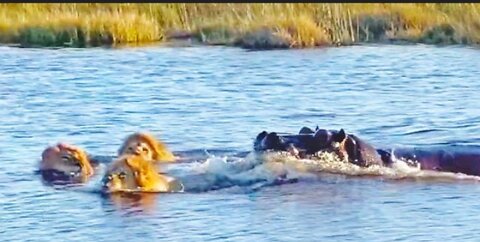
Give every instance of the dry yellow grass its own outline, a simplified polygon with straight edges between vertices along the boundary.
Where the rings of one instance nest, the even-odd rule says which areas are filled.
[[[168,40],[167,33],[173,30],[190,32],[202,42],[212,44],[235,44],[252,48],[261,47],[298,48],[337,44],[348,44],[360,42],[375,42],[399,39],[415,42],[434,43],[455,43],[476,44],[480,42],[480,4],[466,3],[447,4],[423,3],[255,3],[129,3],[117,4],[95,3],[2,3],[0,9],[0,43],[20,43],[27,46],[83,46],[109,44],[142,43]]]

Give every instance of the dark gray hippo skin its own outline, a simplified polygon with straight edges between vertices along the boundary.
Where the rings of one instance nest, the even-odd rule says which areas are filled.
[[[269,133],[264,131],[258,134],[254,142],[254,151],[282,151],[293,152],[301,158],[312,156],[321,151],[328,151],[337,153],[340,157],[345,158],[350,162],[362,166],[369,166],[374,164],[381,165],[389,165],[384,162],[390,159],[382,159],[382,157],[373,146],[356,136],[351,134],[346,134],[344,130],[330,130],[317,128],[313,130],[307,127],[303,127],[298,134],[281,134],[274,132]],[[341,145],[338,147],[335,146],[336,143]]]
[[[283,151],[292,152],[292,150],[297,151],[295,154],[301,158],[310,157],[321,151],[328,151],[337,153],[341,157],[346,158],[349,162],[365,167],[372,165],[391,166],[391,164],[397,160],[404,160],[408,165],[418,167],[422,170],[428,170],[459,173],[470,175],[480,176],[480,146],[447,146],[423,148],[397,148],[393,149],[389,148],[379,149],[353,134],[346,134],[343,129],[339,130],[329,130],[317,128],[313,130],[307,127],[303,127],[298,134],[286,134],[264,131],[257,135],[254,144],[254,151]]]
[[[300,152],[300,156],[312,155],[319,151],[329,148],[332,141],[333,135],[338,132],[333,130],[317,129],[314,131],[306,127],[305,127],[300,130],[299,134],[289,134],[264,131],[258,134],[254,142],[254,151],[289,151],[294,148]]]
[[[476,146],[441,146],[443,147],[419,148],[400,148],[388,150],[380,150],[380,152],[385,152],[383,158],[389,162],[391,162],[395,159],[407,161],[407,164],[414,166],[419,166],[421,170],[430,170],[447,172],[460,173],[471,175],[480,176],[480,147]]]

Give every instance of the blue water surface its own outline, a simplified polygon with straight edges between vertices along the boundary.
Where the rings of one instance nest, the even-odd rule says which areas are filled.
[[[263,168],[242,168],[247,159],[231,154],[251,151],[254,137],[261,131],[297,132],[303,126],[337,129],[342,128],[379,146],[480,145],[480,79],[480,51],[474,48],[458,47],[368,45],[347,47],[297,50],[253,51],[224,47],[137,47],[114,49],[28,49],[0,47],[0,241],[459,241],[478,241],[479,202],[480,183],[464,181],[392,180],[375,177],[359,177],[325,173],[299,175],[285,183],[274,183],[276,177],[284,173]],[[170,149],[180,154],[195,154],[202,158],[171,168],[189,182],[191,189],[184,193],[146,195],[135,197],[105,197],[94,191],[98,184],[95,180],[81,187],[59,188],[44,185],[34,172],[43,149],[59,141],[73,143],[96,155],[113,156],[126,135],[138,131],[149,131],[167,143]]]

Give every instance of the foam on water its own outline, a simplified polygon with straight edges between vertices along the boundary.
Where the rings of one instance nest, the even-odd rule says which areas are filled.
[[[450,181],[471,181],[480,182],[480,177],[456,173],[422,170],[418,167],[409,166],[405,161],[394,158],[394,162],[391,167],[385,167],[374,165],[367,167],[362,167],[348,162],[331,153],[321,152],[313,159],[300,159],[283,152],[268,152],[263,154],[252,152],[244,156],[206,154],[204,158],[189,162],[163,164],[158,168],[180,181],[184,186],[183,192],[191,192],[195,193],[230,188],[240,188],[246,191],[254,191],[266,186],[278,185],[302,181],[309,181],[326,173],[362,177],[375,177],[383,179],[396,180],[404,179],[409,180]],[[60,189],[69,189],[78,191],[100,193],[101,181],[108,164],[100,163],[97,174],[90,181],[83,185],[55,186]]]
[[[338,174],[353,176],[377,176],[388,179],[404,179],[427,180],[453,180],[463,180],[480,181],[480,177],[458,173],[444,172],[428,170],[421,170],[420,167],[415,167],[408,165],[405,161],[394,158],[394,162],[391,167],[387,167],[375,165],[367,167],[362,167],[340,159],[335,154],[324,152],[318,154],[318,158],[312,159],[299,159],[288,154],[275,152],[266,154],[264,159],[268,162],[280,163],[306,173],[320,173],[324,172]]]
[[[169,167],[165,167],[169,174],[176,176],[184,183],[186,192],[199,192],[234,187],[243,187],[247,189],[257,189],[264,186],[288,182],[294,182],[296,178],[293,171],[287,171],[288,167],[281,164],[270,162],[264,162],[256,157],[255,153],[249,153],[246,157],[224,156],[220,156],[210,155],[206,160],[191,163],[175,164],[168,165]]]
[[[211,190],[215,190],[232,187],[244,187],[248,189],[257,189],[265,185],[275,184],[291,180],[291,177],[294,172],[286,172],[287,167],[278,163],[263,162],[256,157],[254,152],[242,157],[228,155],[218,156],[208,153],[206,158],[189,162],[185,162],[162,164],[159,166],[159,170],[165,171],[168,175],[177,179],[184,185],[184,192],[205,192]],[[99,193],[101,190],[101,181],[106,171],[108,163],[100,163],[97,169],[97,174],[90,179],[85,185],[59,186],[55,188],[64,188],[73,189],[79,191]]]

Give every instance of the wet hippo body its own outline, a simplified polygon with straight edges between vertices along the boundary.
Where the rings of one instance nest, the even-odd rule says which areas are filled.
[[[388,156],[389,161],[393,161],[395,159],[406,161],[410,166],[417,166],[424,170],[431,170],[466,174],[480,176],[480,147],[459,147],[454,146],[452,147],[441,147],[418,149],[420,148],[412,148],[394,149],[390,151],[383,151],[390,153]]]
[[[316,128],[315,131],[307,127],[303,127],[298,134],[281,134],[274,132],[269,133],[265,131],[261,132],[256,138],[254,144],[255,151],[265,151],[269,150],[278,151],[287,151],[302,158],[312,156],[321,151],[334,152],[341,158],[347,160],[352,163],[362,166],[379,165],[385,165],[381,156],[373,146],[356,136],[351,134],[346,134],[344,130],[329,130]]]
[[[411,166],[418,167],[423,170],[428,170],[459,173],[480,176],[480,146],[453,146],[422,148],[407,148],[385,149],[378,149],[364,140],[353,134],[348,134],[342,129],[338,131],[334,130],[319,129],[318,127],[314,130],[307,127],[303,127],[298,134],[284,134],[273,132],[269,133],[265,131],[261,132],[255,140],[254,147],[255,151],[286,151],[301,158],[310,157],[321,151],[334,152],[341,158],[359,166],[366,167],[373,165],[390,166],[398,160],[402,160]]]

